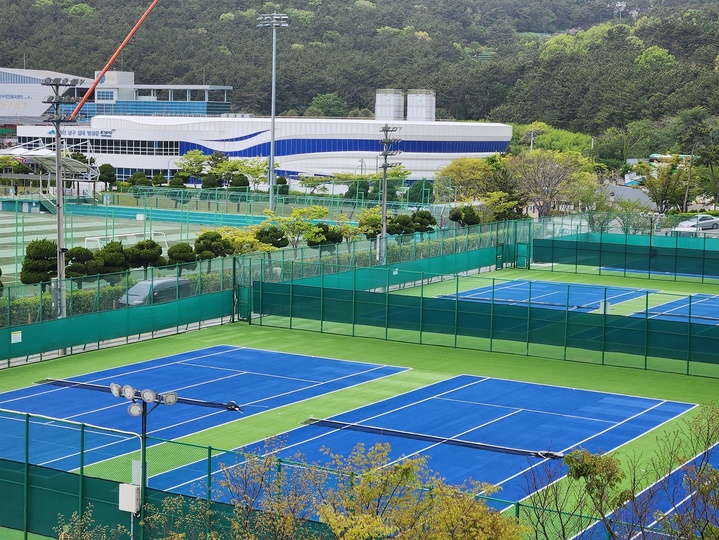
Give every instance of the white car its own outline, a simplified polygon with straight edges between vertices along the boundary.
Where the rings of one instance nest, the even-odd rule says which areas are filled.
[[[719,229],[719,217],[701,214],[679,223],[676,228],[679,229]]]

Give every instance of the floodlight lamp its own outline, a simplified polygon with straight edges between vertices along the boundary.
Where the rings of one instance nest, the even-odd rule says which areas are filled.
[[[121,396],[122,388],[119,384],[115,383],[111,383],[110,386],[110,390],[113,396],[117,398]]]
[[[70,80],[69,83],[70,86],[77,86],[80,80],[81,79],[75,78],[74,78]]]
[[[174,405],[178,400],[178,393],[172,391],[162,394],[162,403],[168,406]]]
[[[41,83],[42,85],[49,86],[52,84],[52,78],[46,77],[48,78],[43,79],[43,80]]]
[[[130,415],[135,417],[142,416],[143,412],[143,407],[140,403],[134,402],[128,406],[128,412]]]
[[[135,397],[136,391],[133,386],[128,385],[124,385],[122,388],[122,394],[125,398],[129,400],[133,400]]]
[[[62,84],[62,79],[60,78],[53,78],[52,81],[51,85],[56,86],[54,85],[58,85],[58,86]]]
[[[153,403],[156,401],[157,395],[154,391],[149,389],[146,389],[141,391],[141,399],[147,403]]]
[[[61,82],[61,85],[66,86],[69,84],[69,80],[67,78],[63,78]]]

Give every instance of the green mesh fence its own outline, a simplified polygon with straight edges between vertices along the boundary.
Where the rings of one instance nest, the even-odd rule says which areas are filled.
[[[636,291],[625,299],[615,302],[607,288],[593,287],[593,298],[585,305],[577,305],[576,295],[584,294],[581,284],[557,284],[560,290],[547,302],[545,290],[532,291],[531,284],[526,297],[504,300],[494,291],[508,281],[477,270],[492,269],[499,260],[505,264],[517,255],[501,244],[468,251],[402,262],[399,247],[393,257],[397,260],[384,267],[361,268],[318,262],[244,260],[237,276],[252,282],[240,288],[244,311],[259,324],[353,336],[372,337],[407,342],[521,354],[566,360],[719,377],[719,363],[714,352],[719,346],[719,302],[701,295],[668,294],[655,289]],[[460,292],[483,288],[482,301],[469,301]],[[432,267],[436,272],[416,270]]]

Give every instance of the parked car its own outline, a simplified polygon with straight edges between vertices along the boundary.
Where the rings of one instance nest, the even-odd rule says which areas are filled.
[[[192,288],[187,278],[160,278],[153,280],[147,280],[141,281],[132,286],[118,301],[119,307],[146,305],[162,303],[188,297],[192,295]]]
[[[678,223],[676,227],[678,229],[719,229],[719,217],[709,215],[701,214]]]

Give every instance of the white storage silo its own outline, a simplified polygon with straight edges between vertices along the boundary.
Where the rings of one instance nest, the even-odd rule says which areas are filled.
[[[407,101],[407,121],[435,121],[435,92],[432,90],[416,89],[408,90]]]
[[[380,89],[376,91],[375,119],[379,120],[394,121],[404,119],[404,94],[402,90],[392,89]]]

